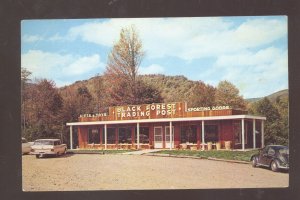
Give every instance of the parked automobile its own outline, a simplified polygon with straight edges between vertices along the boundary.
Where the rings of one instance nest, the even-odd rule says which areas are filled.
[[[31,148],[32,144],[28,142],[27,141],[25,138],[22,138],[22,154],[29,154],[31,152]]]
[[[256,154],[251,157],[252,165],[253,167],[262,166],[270,168],[273,171],[278,171],[281,169],[285,170],[289,170],[289,149],[287,146],[277,145],[269,145],[259,150],[261,151],[257,154]]]
[[[66,144],[62,144],[60,139],[37,139],[39,140],[35,140],[34,143],[31,148],[31,154],[36,155],[36,159],[37,158],[43,157],[47,155],[51,155],[58,156],[66,153],[67,149],[67,145]]]

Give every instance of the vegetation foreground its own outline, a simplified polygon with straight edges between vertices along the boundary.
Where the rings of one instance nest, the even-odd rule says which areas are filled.
[[[165,154],[181,156],[194,156],[204,158],[213,158],[229,160],[246,161],[250,161],[250,159],[252,155],[258,153],[258,150],[240,151],[224,150],[218,151],[216,150],[202,151],[182,150],[160,150],[162,151],[154,152],[156,154]],[[78,149],[74,150],[68,150],[68,153],[83,154],[118,154],[128,152],[135,151],[137,150],[107,150],[87,149]]]
[[[180,150],[163,150],[155,153],[161,154],[165,154],[183,156],[194,156],[204,158],[213,158],[229,160],[248,161],[250,161],[251,156],[254,154],[258,153],[258,150],[242,151],[237,151],[225,150],[219,151],[215,150],[203,151]]]

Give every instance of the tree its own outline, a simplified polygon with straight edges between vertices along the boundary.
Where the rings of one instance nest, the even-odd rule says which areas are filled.
[[[27,139],[32,140],[39,138],[50,137],[59,137],[62,129],[60,114],[61,109],[63,105],[63,101],[56,88],[54,82],[46,79],[41,79],[30,85],[27,89],[28,99],[26,100],[27,108],[26,106],[27,111],[25,114],[27,119],[26,126],[26,130],[23,134]]]
[[[22,134],[23,136],[25,131],[26,133],[26,116],[25,118],[26,113],[26,109],[27,103],[26,105],[27,97],[27,88],[28,82],[32,79],[28,78],[30,77],[32,73],[25,68],[21,68],[21,109],[22,127]]]
[[[263,99],[259,101],[252,104],[251,105],[249,111],[252,114],[261,115],[266,117],[265,130],[265,140],[266,144],[281,144],[286,145],[288,142],[288,136],[286,131],[285,133],[285,127],[282,119],[280,114],[278,110],[268,98],[263,98]]]
[[[219,105],[226,105],[230,106],[235,109],[246,109],[246,105],[245,101],[242,96],[239,95],[239,90],[231,83],[225,80],[226,81],[222,81],[218,84],[215,96],[216,104]]]
[[[215,104],[215,94],[216,90],[213,86],[206,84],[205,83],[201,81],[197,81],[194,85],[194,87],[188,92],[186,100],[187,98],[190,107],[194,107],[198,106],[205,107],[214,106]]]
[[[136,103],[139,104],[146,104],[155,103],[159,103],[163,102],[163,99],[161,95],[159,90],[152,86],[148,84],[147,84],[140,80],[137,84],[137,99]]]
[[[121,29],[119,41],[115,44],[114,44],[113,48],[108,57],[108,61],[105,73],[104,74],[105,79],[109,86],[108,94],[110,95],[112,99],[113,105],[128,104],[135,104],[139,101],[137,94],[137,84],[138,70],[142,60],[144,56],[144,52],[142,48],[142,43],[138,36],[137,32],[134,26],[129,26],[131,27]]]

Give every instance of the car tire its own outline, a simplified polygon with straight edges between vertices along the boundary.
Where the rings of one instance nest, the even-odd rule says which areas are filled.
[[[253,168],[257,167],[257,157],[256,156],[252,158],[252,167],[255,167]]]
[[[36,158],[39,159],[40,157],[40,155],[38,154],[36,154]]]
[[[277,172],[279,168],[278,169],[278,165],[276,161],[275,160],[271,162],[270,166],[272,171]]]

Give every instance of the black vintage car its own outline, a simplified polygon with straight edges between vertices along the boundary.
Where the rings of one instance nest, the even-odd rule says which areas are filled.
[[[256,154],[251,157],[252,165],[253,167],[262,166],[270,168],[273,171],[279,171],[279,169],[289,170],[289,148],[285,146],[279,145],[269,145],[259,150],[261,151],[257,154]]]

